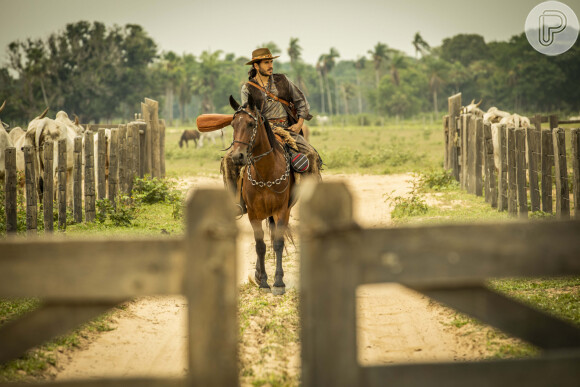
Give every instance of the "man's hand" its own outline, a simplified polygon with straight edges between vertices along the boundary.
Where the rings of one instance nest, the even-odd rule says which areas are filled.
[[[289,127],[288,129],[296,133],[300,133],[301,130],[303,125],[304,120],[303,118],[299,118],[298,122],[295,124]]]

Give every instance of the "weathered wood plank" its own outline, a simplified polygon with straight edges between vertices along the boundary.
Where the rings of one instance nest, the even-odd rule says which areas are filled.
[[[67,154],[67,139],[58,140],[58,163],[57,167],[58,187],[58,228],[61,232],[66,230],[67,202]]]
[[[482,286],[475,286],[466,288],[434,289],[421,292],[439,302],[443,303],[460,312],[465,313],[497,328],[509,334],[520,338],[538,347],[546,350],[569,349],[580,348],[580,329],[566,322],[534,309],[515,300],[494,292]]]
[[[39,308],[25,315],[19,319],[10,322],[0,327],[0,341],[2,344],[2,349],[0,352],[0,364],[14,359],[22,355],[28,350],[41,344],[56,336],[64,334],[75,328],[79,325],[103,313],[114,306],[116,304],[94,304],[76,303],[78,304],[67,305],[51,304],[43,305]]]
[[[443,117],[444,142],[444,169],[449,169],[449,156],[448,152],[449,136],[449,116],[448,114]]]
[[[37,219],[38,213],[36,184],[36,180],[34,164],[36,155],[33,146],[24,146],[23,150],[25,162],[25,173],[26,195],[26,213],[27,233],[34,236],[37,232]]]
[[[54,194],[54,171],[53,167],[54,149],[54,145],[52,141],[46,141],[43,146],[44,165],[43,182],[43,203],[44,229],[45,233],[49,233],[53,232],[54,224],[53,204]]]
[[[354,227],[352,212],[352,199],[344,184],[332,183],[317,186],[311,185],[304,187],[300,209],[302,242],[301,247],[301,285],[300,289],[302,320],[301,338],[302,348],[302,382],[304,386],[354,386],[358,384],[360,370],[357,366],[356,336],[356,311],[355,289],[357,278],[356,255],[351,254],[352,237],[342,231]],[[325,234],[324,238],[319,239],[309,238],[314,234]]]
[[[139,295],[152,294],[177,294],[181,292],[183,260],[182,241],[165,239],[129,240],[52,240],[0,241],[0,297],[33,297],[38,296],[47,299],[88,300],[109,300],[118,301]]]
[[[119,379],[108,379],[86,380],[79,380],[61,381],[45,383],[34,383],[34,387],[115,387],[185,387],[190,385],[183,379],[163,379],[159,378],[155,379],[151,378],[147,379],[141,378],[123,378]],[[20,387],[30,386],[30,383],[0,383],[0,387]]]
[[[491,124],[484,124],[485,153],[485,170],[486,174],[485,181],[485,185],[486,201],[490,203],[493,208],[496,208],[498,204],[498,191],[497,180],[495,174],[494,149],[491,128]]]
[[[525,146],[525,129],[521,128],[515,129],[515,135],[516,171],[517,201],[518,213],[520,217],[527,218],[528,214],[527,199],[527,188],[526,169]]]
[[[466,184],[467,192],[471,194],[476,194],[476,173],[477,151],[477,118],[473,115],[469,115],[468,120],[469,121],[467,135],[468,136],[467,143],[467,171]]]
[[[580,273],[580,261],[577,256],[580,249],[580,221],[546,221],[530,223],[522,222],[502,224],[468,225],[451,225],[397,229],[370,229],[363,232],[352,232],[361,242],[351,246],[345,254],[351,254],[358,257],[360,264],[366,267],[361,275],[361,283],[374,283],[391,281],[428,286],[434,286],[438,284],[479,284],[485,278],[519,276],[545,276],[572,275]]]
[[[161,119],[159,122],[160,147],[160,176],[161,178],[165,178],[166,174],[165,159],[165,135],[166,129],[165,120]]]
[[[237,352],[238,348],[237,299],[236,244],[237,230],[234,219],[235,210],[224,190],[197,190],[187,203],[187,216],[186,235],[184,244],[186,260],[183,283],[184,293],[188,297],[190,334],[188,339],[189,347],[189,379],[192,386],[238,386],[238,365]]]
[[[471,362],[436,363],[414,364],[406,364],[382,367],[370,367],[362,369],[363,377],[357,385],[362,386],[383,386],[388,385],[412,387],[460,387],[469,386],[473,387],[494,386],[527,386],[534,387],[557,386],[568,387],[577,386],[580,379],[580,355],[576,352],[569,354],[551,354],[541,358],[518,360],[506,360]]]
[[[474,193],[478,196],[482,196],[483,184],[482,174],[483,156],[483,122],[482,118],[477,117],[475,120],[475,157],[474,180]]]
[[[126,139],[127,130],[126,125],[119,125],[118,132],[118,143],[119,159],[118,168],[119,190],[124,194],[128,194],[128,183],[127,160],[127,137]]]
[[[542,211],[548,213],[552,213],[552,189],[553,185],[552,180],[552,168],[554,165],[552,134],[550,130],[541,130],[541,179]]]
[[[573,183],[574,205],[574,215],[575,219],[580,219],[580,129],[576,128],[571,130],[572,159],[573,169]]]
[[[158,102],[149,98],[145,98],[145,103],[149,106],[151,129],[151,163],[152,177],[156,178],[160,178],[160,134],[159,125],[158,106]]]
[[[82,175],[82,136],[77,136],[74,140],[73,168],[73,218],[76,223],[81,223],[83,218],[82,211],[82,182],[83,184]]]
[[[97,161],[97,199],[102,200],[106,198],[106,159],[107,147],[104,128],[98,128]]]
[[[132,122],[132,132],[133,130],[132,137],[133,141],[132,146],[132,154],[131,156],[133,160],[132,161],[133,172],[132,174],[134,178],[140,176],[140,148],[139,150],[140,145],[139,124],[136,122]]]
[[[458,137],[457,132],[456,117],[458,117],[460,113],[461,105],[461,92],[448,98],[448,114],[450,118],[450,123],[448,144],[449,146],[448,150],[449,154],[449,166],[453,171],[453,175],[458,182],[459,180],[459,164],[457,148],[457,139]]]
[[[5,200],[6,222],[6,229],[7,233],[17,233],[17,181],[16,158],[16,148],[12,147],[5,148],[5,159],[4,163],[5,167]]]
[[[118,191],[119,173],[119,152],[118,129],[116,128],[111,130],[111,139],[109,161],[109,199],[114,206],[117,195]]]
[[[507,133],[507,143],[508,177],[508,213],[512,215],[517,215],[517,170],[516,161],[515,128],[508,128]]]
[[[150,107],[145,103],[141,103],[142,114],[143,120],[146,122],[144,156],[145,156],[144,163],[144,174],[152,175],[152,159],[151,161],[152,153],[152,131],[151,116]]]
[[[147,125],[143,122],[139,122],[139,160],[140,158],[139,165],[139,177],[144,178],[146,168],[145,167],[145,163],[146,159],[145,155],[146,145],[146,137]]]
[[[125,160],[126,166],[125,170],[126,176],[126,182],[127,186],[125,191],[130,194],[133,188],[134,170],[133,162],[134,160],[133,156],[134,148],[133,136],[134,132],[133,127],[133,123],[128,123],[126,131],[126,144],[125,142],[126,154]]]
[[[553,135],[554,162],[556,193],[556,214],[558,218],[566,219],[570,217],[570,210],[569,191],[566,152],[565,132],[563,128],[553,129],[552,135]]]
[[[502,124],[498,129],[499,157],[500,162],[498,174],[498,211],[506,211],[508,208],[508,194],[507,196],[508,186],[507,173],[508,169],[507,158],[507,139],[506,126]]]
[[[539,188],[538,169],[541,154],[540,131],[532,128],[526,128],[526,133],[527,131],[528,167],[531,206],[531,211],[536,212],[541,210],[541,197]]]
[[[460,133],[460,144],[461,144],[459,157],[460,165],[460,184],[462,189],[467,190],[468,171],[469,137],[470,128],[471,124],[470,115],[466,114],[461,114],[458,120],[458,133]]]

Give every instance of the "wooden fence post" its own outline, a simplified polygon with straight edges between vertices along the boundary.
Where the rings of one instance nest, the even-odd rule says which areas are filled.
[[[508,167],[507,160],[507,141],[506,124],[501,124],[498,129],[499,147],[499,156],[500,162],[498,174],[498,211],[504,211],[508,209],[508,198],[507,193],[508,189],[507,176]]]
[[[541,131],[541,172],[542,174],[541,179],[542,211],[548,213],[552,213],[552,166],[554,165],[552,131],[546,129]]]
[[[449,154],[449,166],[453,171],[453,175],[458,182],[459,180],[459,165],[457,147],[458,144],[456,142],[458,137],[457,132],[456,117],[458,117],[460,113],[461,105],[461,92],[455,95],[448,98],[449,111],[448,112],[450,118],[449,139],[449,146],[448,150]]]
[[[485,169],[486,173],[485,180],[485,192],[486,200],[493,208],[497,208],[498,192],[495,172],[494,151],[491,127],[489,123],[484,124],[485,156]]]
[[[559,120],[559,119],[557,115],[550,115],[549,118],[549,122],[550,130],[554,130],[554,129],[558,128]]]
[[[5,161],[4,159],[5,167],[5,201],[6,223],[6,229],[7,233],[17,233],[17,180],[16,157],[16,148],[12,147],[9,147],[5,149]]]
[[[106,146],[107,148],[105,133],[105,129],[99,127],[97,137],[98,135],[97,154],[97,164],[96,168],[97,174],[97,196],[98,200],[106,199]]]
[[[474,188],[474,193],[478,196],[482,196],[483,184],[482,176],[483,154],[483,122],[482,118],[477,117],[475,120],[475,164],[474,177],[475,181]]]
[[[467,188],[467,192],[471,194],[476,194],[477,164],[477,118],[476,116],[470,114],[467,120],[469,121],[467,135],[467,146],[466,150],[467,154],[467,177],[466,182]]]
[[[152,177],[157,178],[161,178],[160,169],[160,130],[159,125],[158,106],[158,102],[149,98],[145,98],[145,102],[149,107],[151,127],[151,169]]]
[[[530,128],[525,129],[527,133],[528,165],[529,181],[531,204],[531,208],[532,212],[541,211],[541,205],[538,175],[538,169],[540,153],[540,131]]]
[[[133,160],[132,161],[133,173],[133,178],[140,177],[140,142],[139,125],[136,121],[131,124],[132,132],[132,140],[133,138],[132,146],[132,152],[131,156]]]
[[[525,129],[521,128],[515,129],[515,138],[516,142],[515,146],[516,160],[516,179],[517,189],[518,211],[520,217],[527,218],[528,214],[527,203],[527,186],[525,162]]]
[[[54,170],[53,166],[54,152],[54,144],[51,140],[44,143],[43,155],[44,154],[43,194],[43,204],[44,226],[45,232],[53,232],[54,226],[53,201],[54,197]]]
[[[461,152],[459,156],[461,166],[460,167],[460,185],[462,189],[467,190],[468,184],[468,167],[469,141],[469,129],[471,125],[470,115],[466,114],[461,114],[458,121],[459,122],[458,129],[460,136]]]
[[[237,354],[239,326],[237,320],[237,296],[236,241],[237,229],[233,220],[234,210],[228,199],[228,194],[222,190],[197,190],[186,205],[187,216],[186,235],[184,244],[186,261],[183,279],[184,293],[188,300],[189,326],[188,350],[189,354],[189,385],[202,386],[238,386],[238,359]]]
[[[576,220],[580,220],[580,129],[576,128],[571,129],[572,160],[573,168],[573,183],[574,205],[574,217]]]
[[[359,280],[356,256],[350,252],[356,251],[358,239],[345,238],[342,231],[354,228],[352,199],[345,185],[341,183],[333,183],[321,185],[310,184],[303,186],[300,210],[302,243],[300,247],[302,260],[301,267],[301,284],[300,288],[302,323],[301,337],[302,349],[302,382],[305,387],[320,386],[359,386],[361,368],[357,367],[356,322],[356,300],[355,290]],[[338,297],[331,283],[338,284],[343,289]],[[306,236],[323,234],[324,238],[310,238]]]
[[[145,163],[146,155],[145,157],[146,145],[146,138],[147,124],[140,121],[138,125],[139,129],[139,177],[144,178],[146,168],[145,167]]]
[[[109,160],[109,199],[114,207],[115,205],[115,200],[117,195],[118,189],[118,185],[119,177],[118,179],[119,163],[118,155],[119,151],[118,132],[117,127],[111,130],[111,138]]]
[[[443,117],[444,140],[445,149],[444,154],[444,168],[445,170],[449,169],[449,161],[448,157],[449,155],[447,150],[449,149],[449,116],[448,114]]]
[[[515,128],[508,128],[507,133],[507,143],[508,165],[508,212],[512,215],[517,215],[517,174],[515,144]]]
[[[73,174],[73,215],[75,223],[81,223],[83,218],[82,211],[82,136],[78,136],[74,139]]]
[[[151,115],[149,106],[145,103],[141,103],[142,115],[144,120],[146,124],[145,135],[144,160],[144,174],[148,174],[152,177],[152,158],[151,160],[152,152],[152,134]]]
[[[58,213],[58,227],[60,231],[66,231],[66,219],[67,215],[66,211],[67,207],[67,197],[66,193],[67,189],[67,139],[58,140],[58,163],[57,167],[58,173],[57,172],[58,180],[58,204],[59,208]]]
[[[119,190],[122,194],[126,194],[128,186],[127,181],[127,148],[126,131],[127,133],[126,125],[119,125],[118,130],[118,152],[119,156],[118,171],[119,186]]]
[[[25,164],[26,201],[26,212],[27,234],[34,235],[37,233],[37,226],[38,208],[37,204],[36,181],[35,170],[34,166],[36,153],[35,155],[34,147],[30,146],[24,146],[23,149]]]
[[[556,194],[556,213],[558,218],[568,219],[570,216],[570,211],[569,192],[566,153],[565,131],[561,128],[557,128],[552,132],[553,138],[554,160],[555,172]]]
[[[126,127],[126,134],[125,151],[126,153],[125,158],[126,166],[125,170],[126,176],[126,185],[127,183],[126,191],[129,195],[131,192],[133,187],[134,171],[133,161],[134,161],[133,154],[134,156],[134,145],[133,136],[134,132],[132,123],[128,123]]]
[[[85,154],[85,180],[84,184],[85,200],[85,222],[94,222],[96,217],[95,200],[95,178],[94,155],[94,136],[92,132],[88,131],[85,134],[85,142],[84,146]]]
[[[166,132],[165,119],[164,121],[163,119],[159,121],[160,137],[160,175],[161,179],[166,177],[165,162],[165,130]]]

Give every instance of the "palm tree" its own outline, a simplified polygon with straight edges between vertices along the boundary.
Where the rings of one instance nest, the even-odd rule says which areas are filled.
[[[398,70],[405,67],[405,57],[398,52],[393,50],[392,54],[389,58],[389,64],[391,77],[394,84],[397,88],[400,84],[400,79]]]
[[[415,48],[416,53],[416,57],[417,57],[420,52],[423,57],[425,53],[430,51],[430,46],[422,37],[419,32],[417,32],[414,37],[412,43]]]
[[[332,46],[329,53],[321,55],[319,59],[319,63],[321,63],[321,74],[324,81],[326,87],[326,91],[328,102],[329,114],[333,114],[331,94],[328,78],[328,75],[335,65],[335,59],[339,57],[338,51]]]
[[[387,45],[382,43],[378,42],[375,46],[373,50],[369,50],[368,52],[371,56],[374,63],[375,71],[376,82],[376,86],[378,89],[380,78],[380,68],[383,61],[388,59],[388,54],[389,50]]]
[[[202,104],[201,108],[202,114],[214,112],[215,108],[213,102],[213,93],[221,72],[219,64],[219,57],[222,52],[223,51],[219,50],[214,52],[204,51],[200,57],[200,62],[193,80],[193,87],[196,92],[196,94],[202,96]]]
[[[325,53],[319,57],[319,58],[316,64],[316,69],[319,76],[319,82],[321,101],[321,111],[323,115],[327,112],[325,111],[324,86],[324,65],[323,65]]]
[[[173,126],[173,116],[174,94],[178,84],[179,83],[180,73],[179,65],[180,59],[178,55],[172,51],[163,54],[163,63],[165,79],[165,106],[164,110],[170,126]]]
[[[303,70],[304,68],[301,62],[301,55],[302,47],[298,43],[299,38],[290,38],[290,43],[287,52],[290,57],[290,63],[296,77],[296,81],[299,88],[305,92],[302,77]]]
[[[272,55],[280,54],[282,51],[276,43],[272,41],[264,43],[261,45],[255,48],[261,48],[265,47],[269,49]]]
[[[425,64],[426,70],[429,80],[430,91],[431,91],[433,98],[433,102],[434,110],[435,114],[438,114],[438,93],[441,89],[441,88],[445,83],[444,78],[445,80],[447,69],[447,63],[443,61],[438,58],[432,56],[428,56],[423,58]]]
[[[364,68],[366,64],[366,58],[364,57],[360,57],[354,62],[354,66],[356,70],[356,81],[357,85],[358,103],[359,114],[362,114],[362,99],[360,82],[360,78],[359,74]]]

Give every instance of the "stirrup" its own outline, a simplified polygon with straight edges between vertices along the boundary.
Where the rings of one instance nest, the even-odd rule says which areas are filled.
[[[237,207],[238,212],[237,212],[236,216],[236,220],[238,220],[242,218],[243,216],[247,211],[244,211],[244,208],[238,203],[234,203]]]

